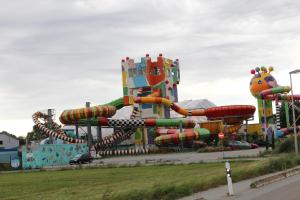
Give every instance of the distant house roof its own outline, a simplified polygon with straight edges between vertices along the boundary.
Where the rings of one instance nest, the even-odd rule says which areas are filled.
[[[3,132],[0,132],[0,136],[1,134],[6,135],[17,140],[19,139],[16,137],[16,136],[5,131],[1,131]]]

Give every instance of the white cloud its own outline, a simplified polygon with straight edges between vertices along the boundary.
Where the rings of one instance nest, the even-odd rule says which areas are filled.
[[[33,131],[32,130],[32,128],[34,124],[31,119],[16,119],[14,120],[0,120],[0,132],[2,131],[6,131],[17,136],[26,136],[27,132]]]

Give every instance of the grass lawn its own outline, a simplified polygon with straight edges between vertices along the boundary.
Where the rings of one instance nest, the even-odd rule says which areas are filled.
[[[156,166],[123,167],[109,168],[82,169],[58,171],[46,171],[23,173],[18,173],[0,174],[0,199],[72,199],[169,199],[190,194],[194,191],[198,191],[222,184],[226,183],[225,170],[224,163],[208,163],[206,164],[172,165]],[[260,161],[246,161],[244,162],[231,162],[233,177],[243,171],[250,171],[258,165]]]
[[[24,199],[63,200],[67,199],[78,200],[82,199],[139,200],[159,200],[157,199],[172,200],[181,197],[226,183],[225,168],[224,163],[203,163],[199,164],[171,165],[147,166],[123,167],[109,167],[54,171],[42,171],[36,172],[0,174],[0,200]],[[296,156],[292,154],[285,154],[274,158],[257,161],[235,161],[231,163],[233,181],[235,182],[260,175],[278,171],[293,167],[300,164],[300,156]]]

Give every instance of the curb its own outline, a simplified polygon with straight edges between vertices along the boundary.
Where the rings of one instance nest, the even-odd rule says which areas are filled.
[[[287,170],[283,171],[271,176],[257,180],[251,183],[250,186],[252,188],[257,188],[262,187],[269,184],[282,180],[291,176],[292,176],[296,175],[300,173],[300,166]]]

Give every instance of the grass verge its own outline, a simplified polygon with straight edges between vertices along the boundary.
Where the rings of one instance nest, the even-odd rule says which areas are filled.
[[[221,185],[226,183],[225,170],[224,163],[202,163],[202,164],[145,166],[123,167],[88,169],[82,169],[58,171],[45,171],[26,173],[1,174],[0,179],[0,189],[1,187],[0,199],[75,199],[92,199],[115,200],[136,199],[153,200],[162,199],[166,200],[179,198],[197,192]],[[231,162],[233,181],[238,181],[268,173],[279,171],[300,164],[300,157],[292,156],[285,156],[268,160],[258,161],[239,161]]]

